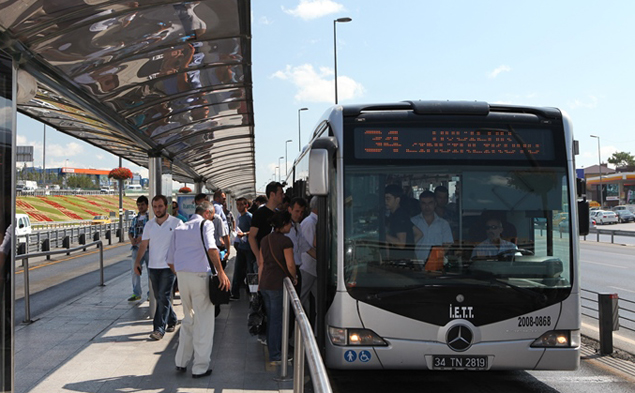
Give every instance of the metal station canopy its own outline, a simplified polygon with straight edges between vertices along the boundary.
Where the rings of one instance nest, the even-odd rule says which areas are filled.
[[[17,107],[21,112],[48,124],[60,131],[83,140],[144,167],[148,167],[149,157],[163,157],[171,160],[173,179],[184,182],[203,182],[211,189],[221,188],[238,196],[253,195],[255,190],[254,130],[251,61],[250,0],[205,0],[188,2],[156,0],[0,0],[0,45],[20,63],[20,68],[36,78],[38,85],[37,96]]]

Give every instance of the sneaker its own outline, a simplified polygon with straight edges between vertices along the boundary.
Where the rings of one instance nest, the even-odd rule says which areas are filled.
[[[258,341],[258,342],[262,343],[261,344],[266,346],[267,344],[267,340],[263,338],[260,338],[259,336]]]
[[[273,360],[275,361],[271,361],[270,364],[275,365],[279,365],[281,364],[281,360]],[[293,359],[291,356],[289,359],[288,357],[287,363],[292,363]]]
[[[238,300],[241,298],[238,296],[230,295],[230,300]]]
[[[141,299],[141,296],[139,296],[134,294],[132,295],[128,298],[128,301],[137,301]]]
[[[170,332],[170,333],[175,331],[175,325],[168,325],[166,328],[166,332]]]
[[[162,339],[164,335],[164,334],[158,331],[154,331],[154,332],[149,335],[149,336],[152,340],[156,340],[157,341]]]

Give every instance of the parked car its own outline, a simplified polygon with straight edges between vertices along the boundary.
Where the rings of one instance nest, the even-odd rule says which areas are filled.
[[[101,188],[100,191],[101,194],[110,194],[112,191],[110,189],[106,188]]]
[[[111,221],[110,218],[104,215],[99,215],[94,217],[91,223],[94,225],[104,224],[108,224],[112,222]]]
[[[630,210],[626,209],[621,209],[617,210],[614,210],[614,211],[618,217],[618,222],[623,223],[631,222],[635,221],[635,216]]]
[[[32,234],[32,229],[29,217],[27,214],[16,214],[16,226],[15,233],[17,238],[19,242],[22,241],[26,241],[26,235]]]
[[[612,211],[601,210],[597,210],[592,213],[593,214],[593,218],[596,222],[597,225],[612,224],[614,224],[618,223],[618,218],[616,213]]]

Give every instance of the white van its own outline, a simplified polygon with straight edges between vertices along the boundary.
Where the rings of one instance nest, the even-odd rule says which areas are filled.
[[[18,242],[22,241],[26,241],[25,236],[32,233],[32,229],[31,225],[30,220],[27,214],[16,214],[15,227],[16,227],[15,232],[17,239],[18,237]]]
[[[127,186],[126,189],[132,191],[142,191],[142,189],[141,185],[135,184],[131,184]]]

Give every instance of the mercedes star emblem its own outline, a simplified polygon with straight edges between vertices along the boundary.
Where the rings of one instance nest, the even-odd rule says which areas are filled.
[[[449,329],[446,336],[447,344],[451,349],[458,352],[462,352],[466,350],[471,346],[473,338],[473,333],[467,326],[463,325],[456,325]]]

